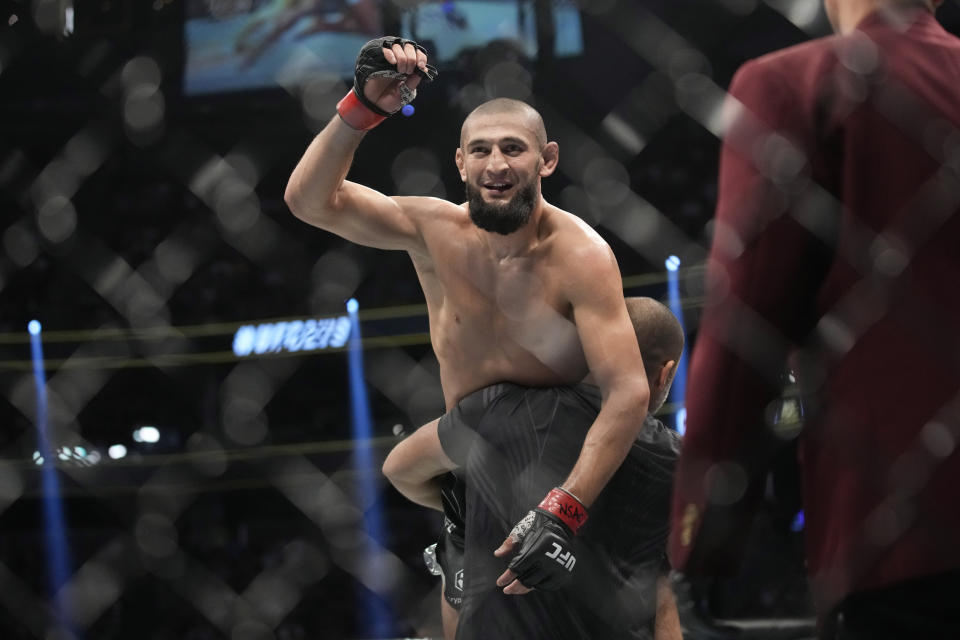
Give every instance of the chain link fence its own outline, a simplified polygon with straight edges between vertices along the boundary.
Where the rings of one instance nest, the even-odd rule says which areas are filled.
[[[379,478],[379,468],[357,468],[344,344],[317,353],[283,349],[253,358],[235,354],[233,338],[242,326],[340,317],[346,298],[360,299],[366,377],[375,427],[370,444],[377,466],[400,437],[443,412],[438,363],[431,350],[420,288],[406,256],[357,247],[301,224],[290,216],[281,199],[286,178],[311,136],[325,124],[349,83],[335,74],[295,83],[281,70],[271,91],[197,97],[182,92],[184,2],[106,3],[92,22],[82,22],[79,1],[75,33],[64,37],[64,2],[40,0],[7,4],[0,33],[0,381],[0,634],[5,638],[359,638],[373,615],[389,620],[384,636],[439,636],[439,584],[424,570],[420,552],[439,533],[439,519],[407,504]],[[688,334],[695,337],[715,194],[717,149],[726,127],[725,89],[735,68],[747,58],[827,32],[817,0],[721,0],[702,2],[600,0],[580,4],[585,52],[581,56],[532,58],[500,41],[475,48],[442,69],[439,81],[421,90],[415,117],[390,120],[362,143],[351,178],[387,193],[462,197],[452,158],[462,117],[491,96],[533,101],[561,148],[559,173],[544,184],[545,197],[593,224],[616,250],[628,294],[664,296],[663,259],[678,255]],[[810,616],[792,509],[773,503],[764,515],[763,560],[744,573],[750,579],[714,594],[730,617]],[[889,87],[890,124],[927,142],[944,169],[928,186],[931,194],[956,182],[959,133],[922,112],[900,88]],[[52,463],[60,483],[71,564],[51,595],[45,556],[44,471]],[[838,349],[852,344],[884,303],[871,298],[872,263],[861,286],[838,306],[832,335]],[[26,325],[40,319],[45,353],[48,438],[57,460],[39,464],[36,392]],[[882,238],[861,230],[890,270],[909,261],[913,248],[878,245]],[[903,462],[918,483],[936,468],[922,442]],[[957,208],[904,231],[917,247]],[[956,33],[960,28],[960,3],[947,1],[939,16]],[[383,510],[386,531],[371,535],[364,523],[369,510]],[[791,578],[775,588],[759,586],[772,567]],[[385,15],[399,18],[416,3],[384,2]],[[155,425],[157,442],[135,442],[133,429]],[[792,151],[770,131],[772,160]],[[812,209],[832,197],[810,186]],[[359,490],[363,478],[377,478],[373,497]],[[960,434],[936,432],[924,437],[956,443]],[[286,71],[310,53],[295,48]],[[112,457],[112,445],[124,445],[126,456]]]

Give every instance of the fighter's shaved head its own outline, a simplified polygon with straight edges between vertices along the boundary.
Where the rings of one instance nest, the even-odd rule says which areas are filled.
[[[684,338],[682,326],[668,307],[650,297],[628,297],[626,301],[628,312],[637,338],[644,364],[645,372],[652,391],[654,383],[664,365],[671,360],[675,362],[679,361],[683,350]],[[663,403],[669,390],[669,383],[658,392],[657,397],[651,396],[649,411],[654,413]],[[672,371],[668,382],[672,382]]]
[[[530,130],[541,149],[547,144],[547,137],[543,120],[538,111],[528,104],[518,100],[507,98],[496,98],[480,105],[469,114],[462,125],[460,143],[462,148],[467,143],[468,129],[471,122],[479,118],[487,116],[504,116],[516,118],[518,123]]]
[[[648,375],[657,371],[661,365],[670,360],[679,360],[684,346],[684,335],[681,325],[669,308],[656,300],[648,297],[628,297],[626,301],[629,315],[634,328]]]

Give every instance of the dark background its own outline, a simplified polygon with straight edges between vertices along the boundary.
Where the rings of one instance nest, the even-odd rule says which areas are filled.
[[[294,219],[281,199],[288,174],[347,88],[346,79],[324,78],[295,87],[196,97],[182,95],[184,1],[76,0],[76,33],[55,36],[56,1],[0,3],[0,389],[0,638],[34,638],[57,626],[50,605],[66,601],[78,635],[91,638],[340,638],[437,634],[437,581],[425,572],[419,554],[439,531],[439,517],[409,505],[375,473],[395,439],[442,412],[437,363],[427,342],[422,293],[406,255],[357,247]],[[503,95],[530,100],[543,113],[550,136],[561,144],[561,171],[543,183],[544,197],[591,222],[615,250],[629,294],[665,297],[664,258],[679,255],[689,344],[695,341],[703,260],[715,198],[719,139],[704,125],[736,68],[747,59],[829,32],[817,3],[743,0],[604,0],[582,4],[585,54],[572,58],[526,60],[503,41],[466,54],[420,91],[413,117],[392,117],[364,139],[349,177],[386,193],[429,193],[459,201],[463,191],[452,160],[463,116],[483,99]],[[237,361],[229,349],[236,327],[273,318],[337,315],[351,296],[359,300],[364,336],[406,336],[367,346],[364,363],[373,418],[373,467],[355,464],[345,352]],[[787,481],[762,514],[760,540],[740,582],[716,588],[716,614],[735,617],[809,615],[800,557],[801,534],[790,530],[796,507]],[[31,457],[38,446],[27,324],[33,318],[43,322],[52,447],[83,446],[102,455],[97,465],[69,459],[58,464],[70,549],[66,588],[51,599],[46,570],[41,472]],[[382,508],[384,527],[370,544],[363,541],[361,518]],[[960,34],[960,4],[948,1],[938,14],[946,28]],[[132,442],[133,428],[156,425],[162,436],[156,445]],[[386,31],[396,27],[404,2],[384,2]],[[358,478],[366,474],[378,484],[372,498],[357,497]],[[106,448],[123,442],[131,453],[119,462],[107,459]],[[362,565],[373,562],[379,579],[371,579]],[[377,611],[389,621],[370,623]],[[541,45],[552,36],[541,27]]]

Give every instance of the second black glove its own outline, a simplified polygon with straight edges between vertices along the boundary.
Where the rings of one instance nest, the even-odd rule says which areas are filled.
[[[519,550],[507,567],[516,574],[518,580],[526,587],[547,590],[560,589],[571,580],[577,559],[572,542],[577,529],[587,520],[586,508],[571,493],[559,488],[554,488],[535,510],[529,512],[511,531],[510,537],[519,543]]]

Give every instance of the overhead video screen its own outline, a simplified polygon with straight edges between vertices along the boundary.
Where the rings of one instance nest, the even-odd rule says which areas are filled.
[[[356,54],[365,42],[382,34],[381,4],[375,0],[191,0],[185,28],[187,50],[184,89],[187,94],[208,93],[268,87],[298,82],[319,72],[352,77]]]
[[[404,37],[431,43],[436,61],[442,64],[452,61],[465,50],[481,47],[493,40],[503,39],[515,42],[528,57],[533,58],[538,54],[534,0],[442,0],[418,3],[404,12],[401,23]],[[554,26],[556,33],[554,55],[559,56],[577,55],[583,52],[583,40],[580,14],[573,0],[553,0],[552,7]]]
[[[351,77],[357,52],[367,40],[383,35],[382,1],[376,0],[190,0],[185,28],[186,58],[184,92],[191,95],[264,88],[297,83],[321,73]],[[510,40],[532,59],[538,50],[533,0],[427,0],[423,2],[402,2],[400,14],[400,35],[429,44],[434,64],[442,66],[455,60],[463,52],[483,46],[494,40]],[[579,11],[572,0],[552,0],[555,32],[555,56],[577,55],[584,50]]]

